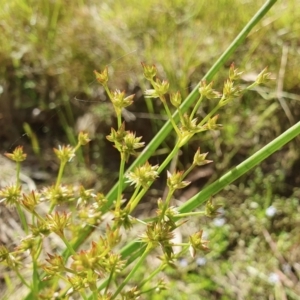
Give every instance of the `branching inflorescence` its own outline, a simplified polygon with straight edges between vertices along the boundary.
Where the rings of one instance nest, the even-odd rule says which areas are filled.
[[[0,261],[15,271],[22,283],[30,289],[34,299],[50,299],[56,293],[61,299],[77,293],[84,299],[138,299],[141,294],[146,292],[145,284],[150,282],[155,290],[165,289],[165,285],[161,279],[153,283],[154,276],[162,272],[168,266],[175,267],[178,257],[189,251],[193,258],[199,252],[209,252],[208,243],[203,236],[203,228],[189,236],[185,243],[176,243],[174,239],[175,231],[191,217],[200,215],[213,218],[218,214],[219,204],[214,204],[211,198],[203,211],[180,213],[172,202],[175,192],[188,186],[190,182],[186,180],[188,174],[195,168],[212,163],[208,158],[208,153],[201,153],[199,147],[188,169],[184,170],[167,171],[167,183],[168,191],[165,197],[157,199],[156,215],[147,220],[138,220],[132,217],[133,212],[154,182],[166,168],[181,148],[189,142],[194,135],[210,130],[218,130],[223,127],[218,122],[219,117],[218,112],[221,108],[240,96],[245,91],[270,79],[270,74],[263,70],[252,85],[242,90],[238,84],[241,73],[232,64],[229,70],[229,75],[224,84],[222,92],[214,91],[212,82],[201,81],[198,89],[199,97],[190,113],[182,113],[181,108],[182,99],[179,92],[169,93],[169,81],[157,79],[157,71],[154,65],[143,64],[144,77],[151,83],[151,88],[145,91],[145,97],[160,99],[177,137],[173,149],[161,165],[152,165],[148,162],[139,165],[131,171],[125,172],[129,158],[138,156],[140,149],[146,145],[135,133],[127,130],[122,118],[122,110],[133,103],[134,95],[126,96],[124,91],[111,91],[108,85],[109,79],[107,67],[101,72],[95,71],[96,79],[104,88],[114,108],[117,119],[117,128],[112,128],[107,138],[120,153],[119,183],[117,195],[112,207],[106,208],[107,201],[104,195],[83,187],[67,186],[61,184],[66,165],[74,158],[79,147],[86,145],[90,140],[87,134],[80,132],[76,146],[62,146],[53,150],[60,162],[60,166],[55,185],[27,193],[23,192],[20,183],[20,164],[26,157],[21,146],[13,152],[6,155],[17,163],[16,184],[0,190],[1,201],[9,206],[16,207],[26,235],[12,252],[4,246],[0,246]],[[138,254],[134,253],[125,259],[120,253],[121,230],[131,230],[136,220],[145,225],[144,233],[136,237],[140,244]],[[146,257],[152,254],[156,247],[160,253],[160,264],[138,283],[133,280],[140,267],[146,263]],[[105,233],[99,233],[98,239],[89,246],[85,244],[78,248],[73,242],[82,236],[81,245],[85,240],[84,232],[86,224],[96,229],[102,223],[105,227]],[[51,253],[45,253],[43,246],[46,239],[53,234],[59,237],[65,247],[55,250]],[[215,107],[201,120],[197,114],[199,109],[204,101],[213,101]],[[32,280],[21,274],[28,266],[28,261],[23,264],[24,252],[29,253],[32,266]],[[129,199],[123,199],[124,178],[134,189]],[[62,211],[58,206],[71,207],[74,202],[76,210]],[[179,110],[179,123],[172,116],[172,110]],[[182,250],[178,252],[173,251],[175,246],[180,246]],[[48,209],[42,211],[38,208],[42,205]],[[129,264],[133,265],[130,271],[126,270]],[[103,218],[107,213],[111,218]],[[131,281],[135,282],[134,287],[130,285]]]

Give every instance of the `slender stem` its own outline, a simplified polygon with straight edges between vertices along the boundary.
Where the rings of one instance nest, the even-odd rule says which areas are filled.
[[[193,109],[191,114],[190,115],[190,120],[192,120],[194,116],[197,112],[204,98],[202,94],[201,94],[199,99]]]
[[[222,105],[221,107],[218,103],[205,117],[198,125],[199,126],[204,125],[209,119],[210,118],[216,113],[218,109],[222,107]]]
[[[87,300],[88,299],[85,294],[86,293],[81,291],[79,292],[81,296],[84,300]]]
[[[133,194],[128,202],[128,205],[127,203],[126,208],[132,207],[136,207],[137,203],[138,205],[139,200],[136,200],[137,197],[139,192],[140,192],[140,187],[142,186],[138,185],[140,186],[137,186]]]
[[[122,152],[121,154],[121,159],[119,173],[119,179],[121,179],[121,181],[118,188],[118,192],[116,204],[116,211],[119,211],[121,206],[122,195],[123,187],[123,181],[122,181],[124,176],[125,162],[125,156]]]
[[[39,282],[38,273],[38,267],[36,259],[32,254],[33,265],[32,282],[32,286],[33,294],[37,296],[38,296],[38,290],[39,292],[38,286]]]
[[[133,268],[124,280],[118,287],[116,291],[112,297],[112,300],[116,298],[124,287],[133,276],[134,274],[140,267],[149,253],[151,251],[152,247],[148,245],[144,252],[138,261],[139,262],[136,262]]]
[[[61,162],[60,165],[59,171],[57,176],[56,185],[55,183],[55,188],[59,188],[58,187],[61,181],[63,174],[64,169],[66,164],[66,162]]]
[[[164,170],[166,166],[172,159],[175,156],[179,149],[176,145],[168,156],[160,166],[157,172],[159,174]],[[130,213],[132,212],[142,198],[145,194],[151,185],[152,183],[146,188],[145,188],[142,190],[140,192],[135,198],[133,202],[131,204],[130,209]]]
[[[66,236],[60,236],[63,241],[67,247],[67,248],[70,254],[71,253],[73,255],[77,254],[76,253],[72,246],[69,242],[67,238],[64,237]]]
[[[28,227],[26,219],[24,212],[21,207],[19,203],[17,201],[16,203],[16,207],[22,226],[22,227],[26,234],[28,234]],[[16,182],[17,188],[21,188],[20,177],[21,162],[17,161],[16,164]]]
[[[29,230],[28,232],[28,226],[27,222],[26,217],[23,210],[22,209],[19,203],[16,203],[16,208],[22,225],[22,227],[26,234],[28,234]]]
[[[114,106],[117,118],[118,129],[119,127],[120,129],[120,127],[122,124],[122,120],[121,113],[118,113],[115,107]],[[114,105],[112,99],[113,101],[113,97],[107,85],[104,85],[104,88],[110,99],[113,105]]]
[[[187,175],[194,169],[196,165],[194,164],[192,164],[184,173],[182,176],[182,179],[186,178]]]
[[[109,277],[108,277],[106,286],[105,291],[104,293],[107,294],[110,283],[112,281],[113,275],[114,274],[113,269],[110,273]]]
[[[127,204],[128,207],[130,205],[132,201],[134,201],[135,198],[139,192],[141,187],[140,183],[135,189],[135,190],[130,199],[128,202],[128,206]]]
[[[205,215],[205,212],[203,211],[199,211],[197,212],[181,213],[177,215],[176,214],[176,218],[183,218],[191,216],[194,216]]]
[[[17,179],[16,183],[19,188],[20,186],[20,176],[21,162],[17,161],[16,164],[16,181]]]
[[[176,126],[176,122],[174,120],[172,115],[166,102],[165,97],[163,97],[162,103],[163,103],[165,110],[167,114],[168,118],[171,122],[174,129],[178,136],[180,136],[180,132],[177,125]]]
[[[166,264],[162,263],[159,267],[154,270],[149,276],[140,283],[138,287],[140,288],[141,287],[146,283],[148,282],[159,273],[166,268]]]
[[[18,268],[16,267],[13,268],[13,269],[16,273],[19,279],[21,280],[22,284],[23,284],[30,289],[31,289],[31,287],[29,283],[27,282],[26,281],[22,275],[21,274]]]
[[[159,221],[162,221],[164,218],[165,213],[168,207],[169,207],[170,201],[174,192],[174,189],[171,189],[169,188],[167,196],[164,204],[163,207],[162,211],[159,217]]]

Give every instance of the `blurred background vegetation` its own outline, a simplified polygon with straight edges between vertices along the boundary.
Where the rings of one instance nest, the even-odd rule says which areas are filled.
[[[136,93],[135,103],[124,115],[128,127],[149,141],[161,127],[166,119],[159,101],[143,99],[143,90],[148,87],[142,75],[141,62],[157,65],[161,78],[169,80],[172,91],[179,90],[185,97],[189,93],[264,2],[259,0],[217,0],[213,1],[171,0],[55,0],[0,0],[0,147],[2,153],[13,150],[17,145],[23,145],[28,154],[27,171],[35,180],[52,182],[57,172],[58,164],[51,149],[62,143],[74,144],[78,130],[88,130],[93,139],[87,150],[80,154],[77,164],[70,166],[67,182],[77,181],[106,193],[117,178],[118,155],[105,138],[114,122],[113,111],[101,87],[94,81],[93,69],[101,70],[108,65],[110,76],[110,88],[125,90],[129,94]],[[193,261],[182,259],[176,272],[171,271],[166,275],[171,289],[160,295],[151,294],[150,299],[299,299],[300,295],[300,211],[299,207],[300,187],[300,172],[299,137],[214,198],[225,206],[222,214],[214,220],[196,220],[193,230],[204,227],[212,249],[210,253]],[[269,85],[248,93],[222,110],[219,119],[225,128],[220,132],[206,133],[183,150],[179,158],[179,169],[187,167],[197,147],[210,152],[209,158],[214,160],[213,166],[199,170],[193,174],[191,187],[178,196],[178,201],[183,201],[248,157],[300,119],[299,71],[300,53],[300,0],[280,1],[276,4],[214,79],[216,88],[221,87],[232,61],[240,69],[245,71],[242,85],[252,80],[266,65],[276,79]],[[169,137],[153,159],[156,164],[172,149],[174,138]],[[163,193],[164,182],[154,187],[148,204],[142,208],[151,211],[158,196]],[[213,103],[204,103],[200,116],[212,108]]]

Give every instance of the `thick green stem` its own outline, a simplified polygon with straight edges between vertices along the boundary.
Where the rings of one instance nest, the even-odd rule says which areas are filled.
[[[290,128],[285,132],[240,164],[210,185],[202,190],[179,208],[180,213],[184,213],[189,212],[200,205],[212,196],[220,191],[225,187],[250,170],[268,157],[290,141],[300,134],[300,122],[299,122]]]

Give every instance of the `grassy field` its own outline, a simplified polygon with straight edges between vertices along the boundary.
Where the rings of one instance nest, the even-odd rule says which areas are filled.
[[[40,0],[0,0],[0,146],[2,154],[22,144],[28,156],[26,168],[33,178],[38,173],[50,175],[49,184],[55,178],[59,165],[55,162],[52,148],[64,142],[75,146],[78,129],[90,131],[92,141],[87,149],[83,149],[76,163],[68,169],[66,183],[76,181],[107,193],[118,176],[118,155],[104,139],[114,124],[113,110],[105,94],[94,78],[93,70],[101,70],[108,65],[111,87],[136,94],[134,103],[124,117],[130,129],[136,131],[148,142],[163,125],[167,119],[159,100],[144,99],[143,92],[148,86],[143,76],[141,62],[155,64],[161,77],[169,80],[172,92],[179,91],[186,97],[265,1],[218,0],[214,1],[170,0],[97,1],[93,0],[56,1]],[[223,205],[220,215],[214,219],[201,218],[183,230],[183,236],[201,227],[210,241],[210,252],[194,259],[182,257],[175,270],[167,270],[163,276],[170,289],[157,294],[154,290],[146,299],[300,299],[300,205],[300,158],[299,137],[217,195],[213,200]],[[205,133],[183,149],[178,158],[178,168],[186,169],[197,147],[208,153],[214,164],[194,173],[191,186],[175,196],[181,203],[254,153],[299,120],[300,114],[300,57],[300,0],[278,1],[214,78],[214,86],[220,90],[232,61],[243,72],[242,85],[249,84],[266,65],[275,80],[266,85],[250,91],[220,111],[219,119],[224,130]],[[149,215],[155,208],[155,199],[164,193],[163,174],[162,179],[152,189],[137,213]],[[153,163],[160,163],[172,149],[175,136],[170,135],[153,158]],[[7,278],[3,282],[8,290],[2,299],[12,299],[13,287]],[[199,116],[212,109],[213,104],[206,102]],[[147,271],[146,266],[139,271],[141,275]]]

